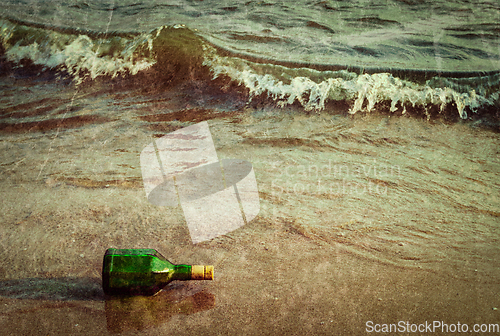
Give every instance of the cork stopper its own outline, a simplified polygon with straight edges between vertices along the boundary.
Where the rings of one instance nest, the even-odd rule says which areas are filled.
[[[214,268],[212,265],[205,265],[207,266],[201,265],[192,265],[191,272],[191,279],[194,280],[213,280]]]

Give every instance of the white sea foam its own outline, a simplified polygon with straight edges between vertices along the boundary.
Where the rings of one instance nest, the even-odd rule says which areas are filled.
[[[136,52],[141,46],[149,50],[149,55],[152,55],[154,33],[145,33],[130,37],[121,37],[115,36],[113,42],[104,37],[94,39],[84,34],[68,34],[36,28],[30,28],[33,32],[33,36],[40,36],[30,41],[30,37],[16,41],[13,38],[17,25],[3,20],[0,24],[0,31],[7,60],[17,63],[24,59],[30,60],[33,64],[42,66],[46,68],[61,68],[67,71],[75,80],[77,84],[88,78],[94,79],[100,76],[109,76],[113,78],[121,75],[130,74],[134,75],[149,68],[156,63],[153,56],[137,58]],[[111,41],[116,50],[112,52],[109,51]]]
[[[390,104],[389,111],[405,113],[408,106],[417,107],[430,117],[430,107],[437,107],[442,112],[447,106],[453,106],[461,118],[467,118],[467,111],[475,111],[479,108],[498,102],[498,88],[500,79],[498,74],[478,81],[473,78],[458,81],[452,78],[435,77],[424,83],[418,83],[396,77],[390,73],[358,74],[346,70],[340,71],[322,71],[306,68],[292,69],[282,65],[254,63],[236,56],[223,56],[213,47],[195,35],[188,29],[183,33],[171,35],[168,30],[163,34],[166,25],[145,33],[115,34],[85,34],[73,31],[69,32],[51,28],[41,28],[23,25],[0,19],[0,37],[5,57],[10,61],[22,66],[22,60],[28,59],[34,64],[45,68],[65,70],[78,84],[87,79],[95,79],[100,76],[106,76],[114,78],[118,76],[135,75],[150,68],[158,62],[171,62],[170,56],[174,49],[179,48],[179,55],[174,55],[173,62],[197,62],[196,57],[187,60],[184,56],[199,52],[204,56],[203,64],[210,68],[214,77],[227,76],[247,89],[251,98],[266,94],[280,106],[290,105],[297,101],[308,111],[324,109],[328,101],[337,100],[345,100],[351,104],[350,113],[362,111],[372,112],[377,104],[383,102]],[[195,42],[196,46],[188,50],[181,50],[187,41]],[[202,66],[197,63],[189,64],[189,68]],[[198,45],[204,45],[204,50],[198,50]],[[170,28],[186,28],[181,25]]]
[[[306,111],[317,110],[324,110],[327,100],[347,100],[353,102],[349,112],[353,114],[359,111],[369,112],[374,110],[376,104],[382,102],[390,102],[390,111],[395,112],[402,109],[402,113],[406,113],[406,106],[419,107],[423,108],[429,118],[428,107],[433,106],[438,106],[441,112],[448,104],[454,104],[460,117],[464,119],[467,118],[466,107],[475,112],[478,107],[487,104],[492,104],[492,100],[477,94],[475,90],[471,88],[465,92],[459,92],[449,87],[431,87],[429,83],[419,84],[398,78],[388,73],[380,73],[355,75],[348,78],[344,76],[336,76],[316,81],[310,78],[301,76],[293,76],[294,69],[288,69],[278,65],[284,72],[279,79],[275,74],[265,73],[259,73],[258,69],[260,65],[234,58],[215,55],[211,57],[206,57],[203,63],[211,68],[214,78],[225,75],[249,90],[250,100],[256,96],[266,94],[277,102],[279,106],[289,105],[297,101],[303,106]]]

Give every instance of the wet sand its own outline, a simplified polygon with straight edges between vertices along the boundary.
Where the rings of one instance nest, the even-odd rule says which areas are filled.
[[[338,334],[365,335],[366,322],[385,323],[420,323],[442,321],[449,324],[498,323],[498,312],[492,309],[498,305],[498,284],[479,274],[472,280],[459,280],[439,273],[418,269],[407,269],[360,259],[349,253],[324,247],[298,234],[288,232],[281,226],[268,231],[258,227],[266,224],[259,221],[227,238],[221,238],[198,247],[191,246],[187,243],[173,247],[167,243],[152,245],[175,256],[174,260],[192,262],[214,262],[216,269],[214,282],[193,284],[177,283],[158,296],[151,298],[134,298],[132,303],[123,302],[113,303],[113,299],[101,297],[99,277],[100,258],[105,246],[90,249],[82,246],[70,248],[64,256],[65,261],[74,264],[59,271],[77,277],[66,281],[77,287],[73,292],[65,290],[66,282],[47,273],[49,287],[24,286],[17,294],[27,298],[16,298],[16,293],[7,293],[2,288],[2,304],[1,323],[4,335],[104,335],[109,334],[136,335],[202,334],[207,335],[235,334],[254,335],[288,334],[293,335],[310,334],[327,335]],[[115,246],[145,246],[141,244],[124,242]],[[89,254],[81,258],[76,254],[84,250]],[[197,304],[195,294],[202,298]],[[40,296],[40,290],[48,293]]]
[[[440,321],[449,324],[499,323],[500,271],[498,267],[500,230],[498,133],[481,125],[381,114],[349,116],[332,106],[320,114],[305,114],[294,107],[280,109],[257,102],[246,106],[210,93],[186,102],[186,91],[178,90],[158,96],[144,97],[130,93],[96,94],[66,90],[58,98],[79,107],[52,108],[38,116],[29,112],[37,103],[4,113],[27,113],[11,125],[61,118],[80,118],[72,122],[32,128],[21,126],[0,127],[2,161],[0,246],[3,262],[0,268],[0,326],[5,335],[106,335],[231,334],[258,335],[287,334],[366,335],[366,322],[384,323]],[[245,159],[253,163],[262,207],[256,219],[238,230],[206,242],[192,245],[181,208],[161,208],[148,203],[142,186],[139,153],[155,137],[207,119],[219,158]],[[107,248],[155,248],[175,263],[215,265],[215,279],[211,282],[172,283],[159,297],[119,300],[104,297],[100,287],[102,257]],[[111,105],[116,111],[112,117],[104,113]],[[37,101],[47,98],[39,93]]]

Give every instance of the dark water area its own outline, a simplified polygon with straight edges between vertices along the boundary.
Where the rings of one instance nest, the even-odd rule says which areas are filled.
[[[81,334],[166,335],[174,332],[181,334],[366,334],[365,323],[370,320],[379,323],[439,321],[498,325],[500,278],[500,149],[500,5],[495,1],[225,1],[51,1],[6,1],[0,4],[0,187],[3,201],[0,208],[0,327],[13,335]],[[225,235],[193,245],[181,207],[159,207],[147,202],[139,158],[145,146],[169,133],[207,120],[219,159],[240,159],[252,163],[260,199],[260,213],[253,221]],[[208,283],[174,284],[159,296],[111,300],[102,294],[100,282],[103,252],[108,248],[155,248],[175,263],[215,265],[215,281]]]
[[[34,64],[45,70],[58,70],[78,84],[101,77],[122,78],[136,83],[134,76],[151,73],[149,78],[166,84],[195,79],[208,82],[221,77],[248,93],[249,98],[264,96],[281,106],[299,103],[308,111],[321,111],[329,101],[346,101],[350,106],[349,112],[372,111],[375,104],[382,103],[391,105],[384,110],[401,113],[415,107],[428,116],[428,109],[452,110],[463,119],[476,112],[492,114],[499,104],[500,66],[498,46],[499,32],[499,7],[493,2],[472,3],[462,2],[409,3],[386,1],[371,3],[358,2],[350,3],[309,2],[288,4],[284,2],[275,3],[235,2],[233,6],[214,7],[207,2],[169,4],[150,3],[54,3],[41,9],[28,3],[5,2],[2,22],[2,60],[14,68]]]

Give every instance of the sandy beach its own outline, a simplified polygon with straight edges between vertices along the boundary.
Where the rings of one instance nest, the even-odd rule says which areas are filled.
[[[0,3],[0,311],[0,335],[24,336],[69,335],[413,335],[500,334],[500,8],[497,0],[371,1],[155,1],[66,1],[5,0]],[[101,284],[103,255],[108,248],[154,248],[174,264],[214,265],[214,281],[173,281],[155,296],[105,297]],[[185,131],[203,125],[204,132]]]
[[[453,122],[380,113],[351,115],[333,106],[321,113],[304,114],[297,106],[279,109],[271,104],[254,103],[243,107],[236,101],[217,99],[212,91],[186,104],[184,87],[164,95],[147,97],[121,92],[93,99],[92,92],[81,90],[76,97],[84,106],[66,113],[65,117],[86,116],[90,123],[58,124],[52,129],[3,129],[1,136],[2,197],[0,235],[2,262],[0,269],[0,324],[3,335],[235,335],[366,335],[370,326],[401,323],[409,329],[391,334],[412,334],[412,325],[438,322],[450,325],[499,324],[499,305],[499,178],[498,133],[478,122]],[[260,198],[260,213],[252,222],[230,233],[202,243],[192,244],[181,208],[159,207],[148,203],[142,184],[139,153],[153,138],[207,119],[219,158],[247,159],[254,167]],[[215,281],[174,282],[156,297],[120,299],[104,297],[101,287],[102,256],[107,248],[156,248],[173,263],[212,264],[215,268]],[[114,102],[121,118],[107,121],[99,118],[99,107]],[[438,334],[453,334],[438,327]],[[172,112],[159,117],[157,110]]]

